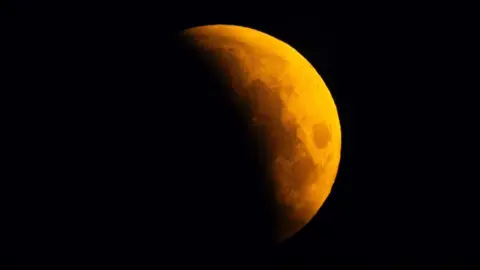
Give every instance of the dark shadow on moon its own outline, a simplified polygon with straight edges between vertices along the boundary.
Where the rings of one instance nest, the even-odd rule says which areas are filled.
[[[172,81],[173,91],[180,91],[184,98],[178,102],[179,110],[188,111],[187,116],[175,133],[181,145],[179,151],[184,152],[184,159],[179,161],[185,164],[183,171],[171,180],[183,190],[179,194],[183,201],[179,208],[184,207],[175,221],[177,224],[172,233],[183,227],[182,236],[191,253],[198,249],[209,251],[216,256],[252,256],[266,252],[272,248],[276,229],[274,216],[273,191],[268,180],[270,173],[265,162],[266,144],[259,138],[250,135],[248,110],[243,110],[235,107],[233,98],[223,84],[222,78],[187,44],[178,48],[180,56],[175,63],[173,74],[181,74],[176,77],[178,81]]]
[[[251,106],[268,106],[271,114],[279,116],[284,106],[278,96],[270,95],[258,97],[258,104],[245,102],[231,95],[229,78],[203,60],[185,43],[173,43],[170,48],[165,48],[155,55],[141,55],[146,59],[151,59],[151,66],[122,71],[123,66],[118,67],[116,83],[110,92],[112,101],[107,109],[112,117],[107,122],[100,112],[93,113],[88,126],[80,126],[79,130],[89,130],[97,135],[80,150],[77,164],[88,164],[68,173],[77,177],[71,181],[82,185],[71,184],[73,192],[65,195],[68,201],[62,201],[68,218],[62,230],[71,230],[62,243],[85,248],[85,254],[100,254],[104,261],[129,262],[136,266],[171,260],[185,254],[185,262],[174,262],[212,266],[221,257],[228,261],[239,261],[262,257],[272,250],[277,236],[291,234],[303,226],[303,221],[289,218],[295,215],[295,208],[290,205],[279,206],[275,201],[275,186],[271,166],[276,157],[270,155],[269,148],[272,133],[282,146],[278,154],[291,161],[291,173],[302,179],[305,173],[318,166],[306,150],[306,155],[293,162],[295,145],[302,151],[303,144],[296,145],[298,125],[294,120],[286,126],[267,113],[257,115],[258,121],[265,123],[264,127],[252,128]],[[270,86],[261,81],[252,81],[251,91],[263,91]],[[300,190],[309,183],[291,182],[289,189]],[[121,86],[128,90],[120,91]]]

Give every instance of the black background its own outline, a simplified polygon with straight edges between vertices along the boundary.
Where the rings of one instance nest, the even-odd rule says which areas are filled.
[[[254,269],[268,264],[274,269],[328,269],[342,266],[380,268],[421,266],[425,268],[452,267],[459,269],[474,263],[478,250],[476,182],[476,85],[467,78],[475,74],[472,35],[467,22],[457,27],[442,18],[423,20],[425,13],[418,12],[407,17],[383,14],[370,21],[353,17],[340,18],[333,14],[266,17],[191,15],[154,6],[120,4],[92,7],[65,5],[44,6],[10,2],[10,10],[4,15],[12,47],[5,53],[13,59],[10,65],[12,84],[8,84],[20,106],[14,106],[12,116],[23,121],[15,121],[25,158],[36,166],[22,168],[21,174],[33,173],[33,180],[20,180],[22,196],[18,204],[23,209],[18,244],[18,264],[34,264],[74,265],[79,262],[127,265],[127,261],[142,268],[148,265],[176,265],[212,266],[223,260],[234,262],[227,269],[240,265],[237,259],[255,248],[244,243],[230,248],[233,254],[208,246],[213,243],[226,245],[230,241],[197,237],[190,228],[206,229],[197,224],[206,219],[221,220],[212,215],[178,219],[188,211],[178,209],[193,203],[178,204],[179,197],[189,197],[193,201],[202,197],[177,186],[167,179],[164,184],[129,185],[127,181],[108,181],[100,185],[90,175],[98,170],[106,174],[105,179],[148,179],[153,175],[184,174],[202,181],[205,174],[193,172],[183,164],[188,147],[184,145],[175,151],[176,142],[190,140],[189,134],[214,128],[215,124],[202,122],[201,112],[210,105],[197,102],[201,95],[173,92],[171,85],[196,85],[193,79],[165,76],[166,72],[182,67],[173,55],[169,37],[180,30],[193,26],[218,23],[244,25],[266,32],[290,44],[305,56],[323,77],[337,104],[343,131],[342,157],[339,174],[331,194],[317,216],[294,238],[262,256],[241,260]],[[111,233],[99,242],[97,229],[91,229],[91,236],[71,232],[81,222],[89,223],[92,214],[77,214],[84,209],[94,209],[113,185],[119,192],[129,190],[136,206],[150,204],[143,210],[133,209],[126,212],[139,222],[127,222],[142,240],[137,240],[123,225],[116,229],[103,228]],[[67,135],[92,129],[92,125],[106,134],[101,143],[92,139],[91,145],[73,146]],[[134,117],[128,122],[138,133],[124,131],[149,152],[135,150],[135,146],[125,143],[126,137],[110,138],[131,114],[146,116],[140,121]],[[75,150],[98,161],[100,169],[85,168],[65,161]],[[144,155],[135,161],[100,163],[118,149],[118,143],[127,149],[123,153]],[[101,210],[92,211],[107,227],[124,215],[128,202],[124,201],[110,209],[123,209],[107,218]],[[81,256],[67,252],[72,243],[82,243],[74,249],[100,251],[97,256]],[[193,159],[202,160],[210,150],[197,146]],[[96,204],[71,206],[74,201],[83,201],[88,194]],[[182,130],[182,135],[168,131],[157,141],[158,130],[171,130],[172,126]],[[123,105],[104,105],[113,97],[121,104],[131,104],[129,110]],[[136,169],[119,169],[112,164],[128,164]],[[192,129],[185,128],[179,118],[192,122]],[[94,146],[107,143],[103,154]],[[119,249],[134,243],[142,247]],[[206,188],[200,184],[193,184],[192,189]],[[196,139],[209,140],[208,136],[197,135]],[[90,106],[90,113],[78,114]],[[117,112],[113,116],[105,108]],[[138,134],[154,134],[145,138]]]

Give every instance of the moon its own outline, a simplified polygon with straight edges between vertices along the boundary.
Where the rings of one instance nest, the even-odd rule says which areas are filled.
[[[260,138],[263,143],[265,153],[257,153],[264,156],[269,176],[265,179],[272,188],[275,208],[274,218],[276,226],[275,241],[279,243],[293,236],[309,222],[319,210],[331,191],[339,167],[341,147],[341,128],[336,106],[329,90],[321,77],[310,63],[297,51],[286,43],[267,34],[250,28],[231,25],[206,25],[187,29],[181,32],[180,36],[218,75],[224,85],[225,94],[231,98],[238,110],[244,114],[252,135]]]

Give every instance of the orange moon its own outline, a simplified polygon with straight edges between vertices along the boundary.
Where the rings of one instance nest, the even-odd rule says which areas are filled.
[[[287,44],[265,33],[245,27],[229,25],[208,25],[183,30],[181,37],[186,39],[190,45],[210,62],[228,84],[228,88],[240,109],[246,107],[250,116],[249,123],[253,131],[265,137],[269,170],[274,192],[275,205],[278,210],[275,216],[277,226],[276,241],[281,242],[291,237],[303,228],[316,214],[329,195],[335,180],[340,160],[341,144],[341,128],[336,106],[331,94],[322,78],[308,61],[297,51]]]

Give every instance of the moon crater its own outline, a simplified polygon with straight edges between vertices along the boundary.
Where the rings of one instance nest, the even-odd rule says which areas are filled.
[[[320,124],[315,124],[313,127],[313,135],[315,144],[318,148],[322,149],[326,147],[330,141],[331,139],[331,133],[326,123],[318,123]]]

